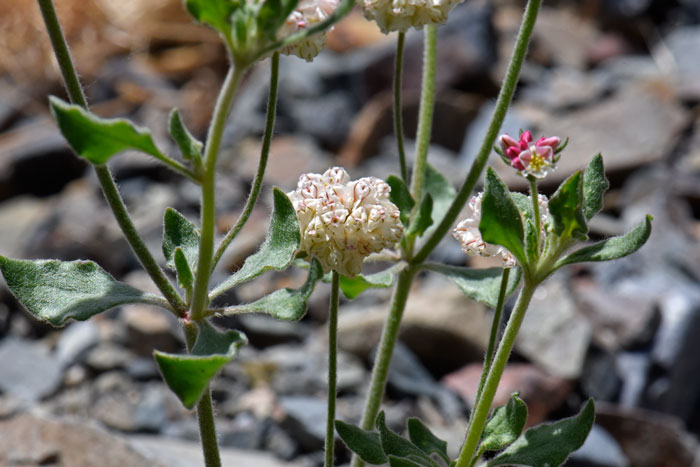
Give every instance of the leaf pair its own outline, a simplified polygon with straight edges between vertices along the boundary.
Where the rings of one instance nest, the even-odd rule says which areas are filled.
[[[479,452],[504,450],[485,463],[488,467],[503,465],[523,465],[537,467],[549,467],[561,465],[570,454],[582,446],[593,425],[595,414],[593,401],[589,400],[577,415],[551,423],[541,424],[522,433],[527,417],[527,406],[515,393],[505,406],[495,409],[482,434]],[[377,465],[388,463],[393,467],[436,467],[441,464],[454,465],[447,452],[447,443],[437,437],[417,418],[408,419],[408,439],[387,429],[383,412],[376,419],[376,431],[368,431],[339,420],[335,422],[336,430],[349,449],[368,464]]]
[[[586,240],[588,231],[587,222],[602,209],[603,194],[609,185],[605,178],[602,156],[596,155],[583,173],[577,172],[564,181],[550,199],[548,204],[549,216],[546,246],[563,251],[576,240]],[[533,265],[538,261],[540,254],[532,246],[537,244],[536,237],[540,233],[534,232],[533,211],[527,205],[532,201],[523,195],[512,194],[490,167],[486,175],[486,183],[481,207],[482,211],[479,229],[485,242],[500,245],[509,250],[522,265]],[[625,235],[609,239],[581,249],[558,261],[551,271],[546,271],[544,277],[563,265],[577,262],[613,260],[630,254],[642,246],[648,237],[651,229],[650,218]]]

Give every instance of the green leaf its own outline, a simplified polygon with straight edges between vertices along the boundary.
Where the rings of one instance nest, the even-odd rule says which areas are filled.
[[[162,161],[169,160],[155,145],[148,129],[138,127],[126,119],[104,119],[96,116],[76,105],[69,104],[56,97],[52,96],[49,98],[51,111],[63,135],[75,152],[92,163],[98,165],[106,163],[113,155],[126,150],[138,150],[153,156]]]
[[[234,11],[240,6],[240,2],[229,0],[186,0],[185,4],[188,11],[194,18],[198,22],[208,24],[226,37],[230,36],[231,26],[230,18]]]
[[[191,134],[182,121],[178,109],[173,109],[170,114],[169,121],[169,133],[180,149],[184,159],[198,163],[201,162],[202,155],[203,143],[198,140]]]
[[[555,269],[565,265],[586,262],[593,262],[608,261],[620,258],[628,255],[638,250],[649,238],[651,231],[651,225],[652,217],[647,215],[645,220],[625,235],[614,237],[577,250],[556,262]]]
[[[583,177],[580,171],[577,171],[562,183],[549,201],[548,205],[554,231],[555,234],[561,238],[570,238],[585,239],[588,229],[583,211]]]
[[[488,421],[485,427],[482,435],[481,448],[491,451],[502,450],[515,441],[521,434],[527,419],[527,407],[517,393],[514,393],[509,400],[506,405],[495,409],[492,416]]]
[[[430,193],[426,193],[421,203],[415,218],[407,230],[405,234],[406,237],[418,236],[422,236],[425,231],[433,224],[432,216],[433,204],[433,200]]]
[[[346,423],[340,420],[336,420],[335,423],[336,430],[341,438],[349,449],[356,454],[365,462],[369,464],[376,465],[385,464],[388,460],[382,449],[380,438],[378,433],[364,430],[354,425]]]
[[[543,424],[530,429],[523,434],[501,454],[487,462],[488,467],[503,465],[525,465],[535,467],[549,467],[562,465],[569,455],[582,446],[592,427],[595,416],[594,401],[590,398],[579,414],[550,424]]]
[[[525,240],[525,249],[527,258],[531,261],[536,261],[539,257],[539,253],[537,250],[537,237],[535,225],[534,212],[531,197],[522,193],[512,192],[511,196],[522,217],[523,221]]]
[[[269,39],[274,40],[279,29],[298,4],[299,0],[266,0],[260,7],[257,17],[257,22],[258,26]]]
[[[486,174],[486,182],[481,206],[482,214],[479,229],[485,242],[503,246],[521,262],[525,263],[523,239],[523,227],[520,213],[511,197],[508,189],[498,177],[493,169],[489,167]]]
[[[390,201],[398,207],[400,212],[400,220],[405,227],[409,226],[410,215],[415,203],[408,188],[405,184],[402,179],[394,175],[390,175],[386,180],[386,182],[391,188],[390,197]]]
[[[432,165],[428,164],[426,169],[425,180],[425,186],[424,191],[432,196],[433,200],[432,216],[433,226],[425,231],[427,235],[441,222],[447,212],[457,193],[455,189],[441,173],[436,169]]]
[[[583,211],[586,219],[589,220],[603,208],[603,196],[609,187],[609,183],[605,176],[603,161],[601,154],[597,154],[590,162],[585,170],[583,178]]]
[[[278,188],[273,189],[273,207],[270,223],[265,240],[258,251],[247,258],[242,267],[228,279],[215,288],[210,294],[210,298],[214,298],[229,289],[241,283],[252,280],[268,270],[282,270],[289,266],[293,261],[301,240],[300,229],[294,208],[288,197]]]
[[[423,463],[414,461],[406,458],[397,457],[392,455],[393,456],[389,456],[389,463],[390,467],[423,467],[427,464]]]
[[[0,268],[9,288],[19,302],[23,304],[31,314],[40,320],[55,326],[62,326],[70,319],[85,320],[97,314],[121,305],[133,303],[144,303],[163,306],[162,299],[117,281],[93,261],[78,261],[64,262],[56,260],[17,260],[0,256]]]
[[[451,462],[447,453],[447,443],[441,439],[437,438],[421,420],[417,418],[409,418],[407,423],[409,436],[411,442],[429,456],[434,453],[438,455],[448,463]]]
[[[496,268],[478,269],[463,267],[445,265],[436,263],[422,263],[421,268],[443,274],[453,281],[465,295],[474,300],[483,303],[492,308],[496,308],[497,304],[503,270],[502,268]],[[512,268],[509,278],[506,292],[506,296],[512,294],[520,281],[520,268]]]
[[[191,272],[195,272],[197,267],[199,248],[200,235],[198,230],[193,223],[180,213],[172,208],[167,208],[164,217],[164,231],[162,243],[162,250],[167,262],[168,267],[172,269],[176,269],[175,258],[175,252],[177,248],[180,248],[186,259]]]
[[[314,259],[311,265],[305,284],[300,289],[293,289],[287,288],[278,290],[254,302],[247,304],[239,305],[227,308],[222,312],[225,314],[235,314],[257,312],[268,314],[278,319],[293,321],[301,319],[306,311],[306,305],[307,301],[314,289],[316,282],[323,277],[323,272],[318,260]]]
[[[222,332],[217,330],[204,320],[199,325],[199,335],[190,355],[173,354],[155,351],[154,355],[162,376],[167,385],[177,396],[186,408],[192,409],[200,399],[209,383],[223,367],[227,363],[233,359],[239,347],[247,342],[247,338],[241,332],[233,330]]]
[[[435,464],[429,456],[411,442],[390,430],[386,427],[384,411],[381,411],[376,420],[376,426],[379,432],[382,448],[384,452],[387,456],[394,456],[400,458],[405,458],[418,463],[418,465],[431,467]]]
[[[359,274],[355,277],[351,278],[341,275],[340,280],[340,288],[345,296],[349,299],[353,299],[365,291],[371,288],[389,288],[393,283],[395,275],[403,265],[397,264],[382,271],[368,275]]]
[[[178,284],[182,289],[191,291],[194,284],[194,275],[190,265],[181,247],[177,247],[175,250],[174,259],[174,265],[177,275]]]

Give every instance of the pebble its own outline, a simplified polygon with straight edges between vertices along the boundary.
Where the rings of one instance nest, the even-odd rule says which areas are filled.
[[[0,342],[0,391],[14,397],[30,402],[35,402],[54,393],[60,386],[63,376],[62,364],[40,344],[15,337],[7,337]]]

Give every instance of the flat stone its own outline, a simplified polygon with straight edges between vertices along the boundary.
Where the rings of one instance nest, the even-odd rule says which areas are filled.
[[[566,465],[572,467],[587,467],[591,466],[600,467],[628,467],[630,464],[629,460],[613,437],[604,429],[595,423],[582,447],[573,453],[567,460]]]
[[[3,202],[0,206],[0,251],[9,257],[22,257],[30,239],[27,232],[32,232],[41,221],[48,215],[50,208],[45,201],[30,197],[20,196]]]
[[[100,339],[99,330],[98,326],[92,321],[85,321],[81,322],[73,322],[62,331],[55,348],[55,355],[62,365],[70,365],[74,363],[80,363],[85,357],[89,349],[97,345]]]
[[[325,438],[327,411],[327,404],[325,399],[305,396],[288,396],[280,398],[280,404],[286,415],[282,423],[282,427],[305,449],[312,450],[317,450],[322,446]]]
[[[672,67],[677,83],[678,91],[681,96],[686,99],[696,101],[700,98],[700,53],[697,45],[700,41],[700,26],[685,26],[687,27],[674,28],[659,46],[664,48],[662,52],[670,53],[673,59]]]
[[[7,337],[0,342],[0,391],[27,401],[36,401],[53,393],[59,386],[62,380],[63,372],[61,363],[55,358],[42,345],[14,337]]]
[[[144,305],[128,305],[122,311],[121,316],[127,327],[127,342],[131,351],[144,357],[151,356],[154,350],[166,352],[176,352],[181,349],[182,345],[178,338],[178,326],[177,319],[170,313],[162,309]]]
[[[566,378],[576,378],[580,376],[591,339],[591,327],[587,320],[579,314],[564,282],[556,277],[551,278],[537,289],[529,307],[515,343],[515,350],[554,375]]]

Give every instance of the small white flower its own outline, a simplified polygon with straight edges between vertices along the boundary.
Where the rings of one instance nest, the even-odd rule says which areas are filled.
[[[460,242],[463,252],[470,256],[477,255],[487,257],[500,255],[503,261],[503,266],[508,268],[517,266],[517,262],[514,256],[504,247],[487,243],[483,239],[479,230],[479,224],[481,220],[481,206],[483,198],[483,192],[471,198],[469,202],[469,207],[472,211],[471,216],[461,221],[453,231],[453,237]],[[544,195],[538,193],[538,202],[541,222],[540,241],[544,243],[546,232],[546,223],[549,217],[548,204],[548,198]]]
[[[292,12],[278,32],[278,37],[281,39],[315,24],[323,21],[330,16],[339,4],[339,0],[301,0],[294,11]],[[295,44],[280,49],[280,53],[288,55],[295,55],[308,61],[312,61],[325,45],[327,40],[325,31],[311,36]]]
[[[352,278],[361,272],[362,263],[365,257],[394,245],[400,240],[403,233],[399,210],[389,199],[390,187],[382,180],[372,177],[367,177],[354,181],[349,181],[349,176],[343,168],[337,167],[328,170],[323,174],[305,174],[300,177],[296,190],[288,193],[296,211],[301,231],[301,249],[311,257],[317,257],[325,272],[333,270]]]
[[[427,24],[440,24],[445,22],[449,11],[462,0],[359,0],[366,19],[376,21],[382,32],[386,34],[395,31],[406,32],[411,26],[420,29]]]

